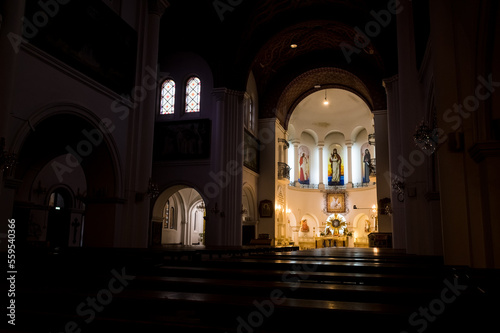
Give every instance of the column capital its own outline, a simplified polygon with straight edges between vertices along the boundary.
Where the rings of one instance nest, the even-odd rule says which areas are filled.
[[[351,148],[353,144],[352,140],[345,140],[345,143],[346,147]]]
[[[219,87],[221,88],[214,88],[212,92],[212,94],[216,99],[216,101],[221,101],[225,100],[226,97],[231,96],[242,99],[244,96],[245,92],[234,90],[229,89],[224,87]]]
[[[323,148],[324,146],[324,141],[320,141],[317,143],[317,147],[319,148]]]
[[[293,147],[295,147],[299,145],[300,144],[300,140],[298,139],[293,139],[289,141],[295,146]]]
[[[387,115],[387,110],[385,109],[383,110],[373,110],[372,112],[374,116],[382,116]]]
[[[148,0],[148,10],[150,14],[152,14],[157,15],[161,17],[164,13],[166,9],[170,6],[170,3],[166,0]]]
[[[386,89],[387,87],[387,86],[393,83],[398,81],[399,79],[399,74],[397,74],[393,76],[382,80],[383,81],[382,84]]]

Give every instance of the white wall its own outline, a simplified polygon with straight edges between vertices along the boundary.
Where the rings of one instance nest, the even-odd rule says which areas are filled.
[[[324,228],[324,224],[330,213],[326,213],[325,191],[310,189],[303,189],[295,187],[288,187],[287,194],[287,206],[294,218],[289,218],[292,225],[300,226],[300,220],[305,217],[308,218],[308,224],[310,228],[309,236],[313,236],[313,227],[316,227],[316,236]],[[377,204],[376,191],[376,186],[372,186],[347,190],[346,204],[347,209],[347,213],[341,214],[352,227],[356,217],[362,214],[367,214],[369,217],[371,213],[370,209],[361,209],[353,210],[353,204],[360,208],[369,208]],[[317,219],[318,223],[315,222]]]

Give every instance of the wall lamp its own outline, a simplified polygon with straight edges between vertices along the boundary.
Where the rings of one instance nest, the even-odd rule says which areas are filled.
[[[219,210],[217,203],[215,203],[215,206],[209,210],[212,213],[220,215],[220,217],[225,217],[225,213],[223,211]]]

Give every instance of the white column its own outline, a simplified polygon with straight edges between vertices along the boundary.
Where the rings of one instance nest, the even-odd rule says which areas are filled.
[[[351,184],[352,187],[352,146],[353,144],[351,140],[346,140],[345,142],[347,149],[347,173],[348,184]]]
[[[298,182],[299,176],[299,161],[298,148],[300,141],[298,140],[293,140],[291,141],[294,147],[294,163],[293,170],[294,168],[293,177],[293,181]]]
[[[317,144],[319,156],[319,183],[318,188],[320,189],[324,189],[325,187],[324,183],[323,182],[323,153],[324,141],[323,143],[322,141]]]

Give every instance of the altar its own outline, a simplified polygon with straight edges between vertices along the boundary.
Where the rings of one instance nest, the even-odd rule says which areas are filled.
[[[338,246],[347,247],[348,240],[347,236],[340,235],[338,236],[323,236],[315,237],[315,248],[340,247]]]

